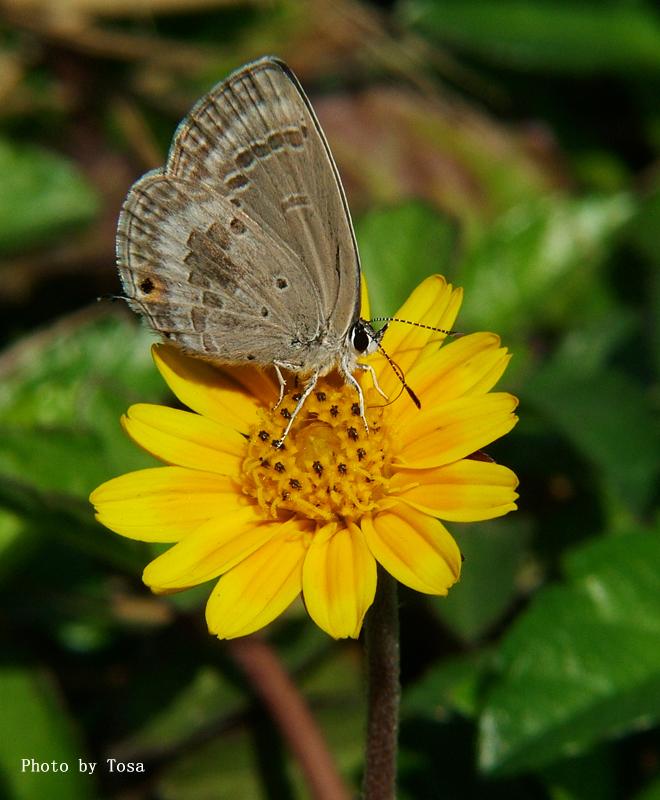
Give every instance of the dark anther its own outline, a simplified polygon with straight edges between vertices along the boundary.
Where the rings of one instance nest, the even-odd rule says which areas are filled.
[[[357,451],[358,460],[361,461],[366,457],[366,450],[363,448],[358,448]]]
[[[287,500],[288,500],[290,496],[290,492],[283,490],[281,494],[282,499],[286,501]]]
[[[274,439],[271,443],[273,448],[278,450],[282,449],[282,450],[286,449],[285,446],[284,441],[280,439]]]
[[[359,403],[355,402],[357,403],[353,403],[351,407],[351,411],[354,416],[360,416],[360,408]]]
[[[338,406],[337,405],[333,405],[330,410],[330,413],[333,418],[338,416],[339,412]]]
[[[291,413],[286,408],[282,408],[280,412],[281,415],[284,419],[289,420],[291,419]]]
[[[321,463],[319,461],[315,461],[313,464],[313,468],[317,475],[322,475],[323,471],[323,467]]]
[[[318,391],[317,393],[316,391],[316,397],[319,402],[324,402],[326,399],[326,393],[322,391]]]
[[[292,395],[292,399],[297,402],[298,401],[301,399],[302,395],[302,394],[298,392]]]
[[[152,292],[154,288],[154,284],[151,278],[146,277],[140,284],[140,289],[144,294],[148,294]]]
[[[340,463],[338,466],[338,470],[340,474],[346,474],[347,472],[347,465],[344,463]]]
[[[270,468],[271,465],[269,460],[262,457],[261,459],[260,457],[261,466],[266,468]]]
[[[289,484],[291,488],[295,489],[299,489],[301,488],[301,484],[299,480],[294,478],[289,480]]]
[[[274,468],[276,472],[281,473],[285,471],[285,467],[282,463],[282,462],[279,461],[275,463]]]
[[[262,441],[266,441],[270,438],[270,434],[266,431],[265,430],[261,430],[258,435],[259,437]]]
[[[356,428],[352,427],[351,427],[347,430],[349,438],[353,441],[357,441],[359,437]]]

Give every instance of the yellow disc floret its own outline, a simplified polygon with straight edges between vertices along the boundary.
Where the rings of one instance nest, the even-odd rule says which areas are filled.
[[[310,396],[281,449],[276,444],[291,413],[285,403],[274,411],[261,411],[259,421],[250,434],[246,457],[243,463],[244,489],[272,517],[288,516],[293,512],[321,521],[358,519],[373,509],[386,494],[389,477],[390,447],[381,426],[382,408],[367,408],[368,434],[365,430],[354,391],[349,387],[336,388],[319,383],[320,387]],[[291,399],[295,402],[299,396],[294,394]]]

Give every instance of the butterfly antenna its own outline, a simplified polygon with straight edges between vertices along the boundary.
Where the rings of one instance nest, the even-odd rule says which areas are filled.
[[[106,294],[97,297],[96,300],[98,302],[106,301],[108,300],[113,302],[118,301],[128,301],[128,298],[118,295],[110,294]]]
[[[414,321],[399,318],[389,317],[377,317],[369,320],[370,323],[375,322],[392,322],[401,323],[445,334],[454,336],[459,335],[459,332],[445,329],[428,325]]]
[[[403,371],[399,366],[387,353],[378,341],[377,346],[379,351],[387,361],[404,388],[418,409],[421,409],[421,402],[411,387],[407,383]]]

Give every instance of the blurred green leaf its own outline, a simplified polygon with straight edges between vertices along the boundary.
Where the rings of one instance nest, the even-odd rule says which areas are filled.
[[[479,695],[484,674],[490,665],[491,654],[484,650],[478,650],[467,654],[446,659],[436,664],[420,679],[410,686],[404,689],[402,700],[402,717],[416,716],[441,722],[454,711],[470,718],[477,716]]]
[[[543,780],[548,790],[548,795],[551,800],[617,800],[616,761],[613,745],[608,744],[595,747],[582,756],[564,759],[549,766],[542,771]]]
[[[633,533],[597,541],[577,550],[566,563],[567,583],[540,591],[527,612],[516,623],[502,642],[500,653],[500,673],[489,694],[481,718],[480,762],[484,770],[495,773],[518,773],[546,765],[562,757],[582,753],[598,741],[651,725],[660,719],[660,594],[657,589],[660,570],[660,531]]]
[[[434,273],[444,273],[451,259],[456,230],[450,221],[425,204],[417,202],[411,202],[393,208],[374,211],[361,217],[357,222],[356,231],[363,269],[366,276],[373,316],[392,316],[416,286],[425,278]]]
[[[251,740],[244,724],[247,719],[239,719],[209,742],[169,760],[159,784],[161,795],[168,800],[187,800],[192,797],[202,800],[224,797],[248,798],[266,796],[300,798],[308,796],[309,790],[276,730],[263,719],[256,718],[254,728],[255,734]],[[357,773],[362,761],[364,716],[362,682],[359,664],[348,649],[334,648],[299,684],[312,708],[315,717],[328,742],[339,769],[346,778]],[[277,777],[278,770],[285,770],[279,777],[287,786],[280,785],[273,795],[264,794],[263,783],[268,787]],[[216,712],[225,710],[221,705],[214,708]]]
[[[0,582],[10,573],[16,564],[26,552],[31,552],[31,544],[25,521],[22,516],[11,510],[0,508]]]
[[[629,195],[620,194],[601,198],[571,199],[551,197],[516,207],[495,222],[461,266],[456,281],[465,288],[465,299],[459,320],[463,330],[492,330],[502,334],[519,333],[550,324],[565,326],[575,319],[577,312],[583,320],[588,309],[607,307],[608,302],[597,280],[598,270],[604,262],[613,238],[631,216],[634,206]]]
[[[16,800],[33,800],[46,797],[53,800],[85,800],[96,796],[96,782],[94,778],[79,771],[79,759],[88,760],[74,736],[72,726],[52,686],[33,669],[5,663],[0,669],[0,707],[2,711],[3,734],[0,738],[0,756],[1,782],[6,792],[3,796]],[[33,759],[40,764],[54,762],[68,764],[68,771],[33,772],[30,765],[23,770],[23,759]]]
[[[640,512],[649,500],[660,470],[660,427],[652,412],[651,398],[637,381],[609,365],[593,367],[593,359],[575,357],[575,348],[567,347],[561,350],[521,387],[523,402],[528,401],[541,411],[553,427],[561,431],[584,457],[590,460],[629,508]]]
[[[420,30],[427,32],[447,44],[496,62],[527,70],[534,69],[569,73],[614,72],[633,72],[647,76],[660,70],[660,20],[654,5],[641,2],[581,2],[577,0],[500,0],[496,3],[482,0],[407,0],[403,6],[404,19]]]
[[[496,520],[470,525],[452,525],[452,531],[458,542],[465,560],[460,581],[451,591],[442,603],[432,602],[431,607],[451,630],[466,641],[475,641],[500,619],[517,595],[518,589],[516,579],[525,555],[530,533],[528,521],[521,517],[514,517],[503,520]]]
[[[121,760],[132,760],[145,753],[167,751],[205,727],[218,721],[219,716],[229,717],[245,707],[245,695],[217,669],[203,665],[179,691],[169,691],[166,702],[160,701],[156,707],[150,709],[144,724],[123,741],[120,748],[115,747],[114,752]],[[144,705],[144,701],[149,699],[149,686],[142,686],[141,691],[128,701],[132,704]],[[138,681],[151,680],[144,674]]]
[[[0,174],[2,178],[2,189],[0,193],[0,253],[28,249],[43,244],[73,227],[91,221],[98,210],[99,200],[95,190],[69,161],[60,156],[30,145],[18,145],[0,137]]]
[[[17,346],[12,365],[5,370],[0,387],[0,473],[43,490],[67,492],[84,498],[99,483],[118,474],[154,464],[154,460],[130,442],[122,430],[119,421],[121,415],[132,402],[155,400],[167,391],[150,357],[149,344],[153,337],[146,329],[122,318],[109,315],[87,321],[60,332],[56,327],[50,336],[41,336]]]
[[[648,284],[645,288],[649,302],[648,321],[644,334],[647,339],[651,342],[653,349],[655,372],[660,377],[660,325],[656,324],[660,317],[660,189],[656,186],[641,202],[639,211],[632,220],[628,233],[629,238],[633,245],[643,256],[650,266]]]
[[[660,800],[660,778],[657,778],[653,781],[639,793],[635,795],[635,800]]]

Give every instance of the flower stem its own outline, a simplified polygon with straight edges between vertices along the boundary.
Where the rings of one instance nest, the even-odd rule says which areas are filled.
[[[368,695],[368,709],[366,759],[363,783],[363,800],[394,800],[396,795],[397,743],[400,696],[399,669],[399,634],[397,588],[396,580],[380,567],[375,601],[367,614],[365,629]]]

